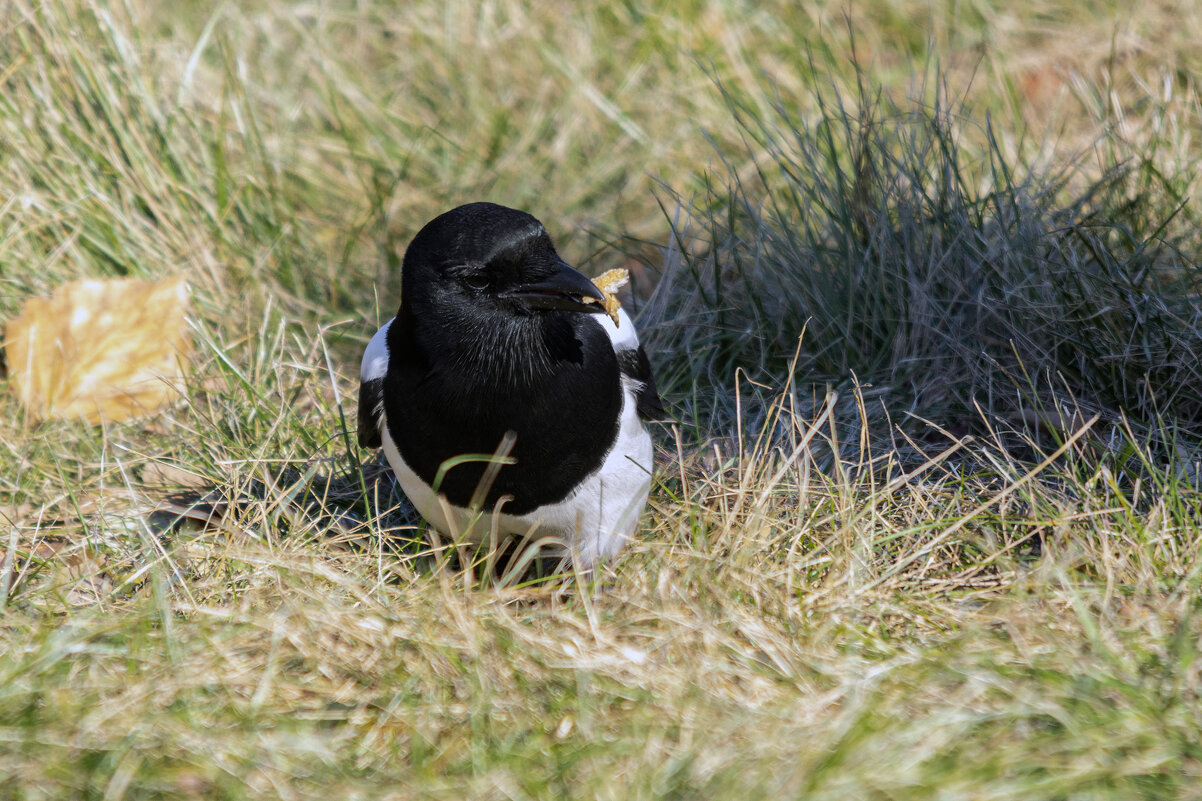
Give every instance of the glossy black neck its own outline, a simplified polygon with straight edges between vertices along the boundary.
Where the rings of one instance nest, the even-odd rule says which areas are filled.
[[[419,327],[412,311],[403,303],[389,332],[389,353],[403,355],[415,367],[452,371],[467,385],[491,392],[503,388],[516,393],[538,391],[570,365],[581,365],[584,357],[581,328],[585,325],[596,328],[584,315],[567,312],[554,312],[526,315],[490,314],[458,315],[453,310],[425,316],[427,321]]]

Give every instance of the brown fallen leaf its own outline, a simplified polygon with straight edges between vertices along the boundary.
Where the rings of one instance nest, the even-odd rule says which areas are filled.
[[[117,421],[150,412],[178,397],[183,385],[182,361],[190,349],[186,323],[188,287],[182,276],[156,281],[132,279],[74,281],[60,286],[49,299],[31,298],[6,328],[5,347],[9,379],[24,407],[36,418],[85,419],[90,422]]]

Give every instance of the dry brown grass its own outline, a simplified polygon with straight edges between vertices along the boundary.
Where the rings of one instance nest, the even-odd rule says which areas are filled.
[[[247,500],[258,479],[280,473],[274,459],[235,460],[223,468],[227,483],[245,488],[243,505],[227,526],[169,534],[151,525],[144,488],[107,496],[108,514],[82,508],[91,538],[74,535],[41,564],[24,560],[28,542],[50,545],[54,533],[27,514],[16,530],[18,581],[7,615],[1,766],[32,797],[55,797],[81,790],[204,797],[359,795],[398,797],[815,797],[924,797],[935,786],[953,796],[1115,797],[1184,795],[1197,774],[1194,645],[1200,633],[1194,613],[1199,537],[1164,501],[1137,509],[1122,494],[1081,490],[1113,480],[1103,472],[1065,487],[1064,456],[1084,447],[1085,428],[1037,467],[1003,468],[991,479],[962,476],[951,460],[960,451],[994,452],[986,442],[958,442],[909,473],[879,464],[816,465],[810,446],[831,437],[830,417],[799,421],[777,408],[793,437],[772,447],[746,442],[742,454],[667,448],[645,533],[595,582],[500,587],[418,548],[395,550],[375,533],[404,523],[388,510],[355,536],[331,536],[331,518],[348,521],[347,497],[334,492],[325,506],[259,488],[262,500]],[[134,475],[145,460],[117,457],[119,471]],[[1193,491],[1181,487],[1174,499],[1194,509]],[[373,473],[368,493],[389,497]],[[331,409],[314,408],[310,420],[329,419]]]

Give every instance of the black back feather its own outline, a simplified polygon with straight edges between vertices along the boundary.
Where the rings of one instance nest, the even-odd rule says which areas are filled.
[[[383,412],[383,378],[362,381],[359,390],[358,419],[357,433],[358,443],[361,448],[377,448],[383,446],[380,431],[380,419]]]
[[[635,349],[624,349],[617,352],[619,368],[623,375],[637,381],[639,385],[636,390],[637,412],[642,420],[662,420],[666,415],[645,349],[640,345]]]

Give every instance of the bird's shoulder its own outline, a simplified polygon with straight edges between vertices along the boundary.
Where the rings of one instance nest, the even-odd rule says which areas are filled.
[[[388,333],[393,320],[389,319],[369,341],[361,362],[357,434],[360,447],[374,448],[382,446],[381,430],[384,413],[384,381],[388,370],[389,358]]]
[[[591,318],[603,328],[613,347],[623,382],[635,396],[639,417],[645,420],[663,419],[665,413],[648,357],[640,342],[632,320],[625,310],[620,308],[616,325],[607,315],[596,315]]]

